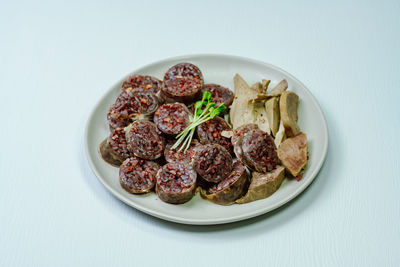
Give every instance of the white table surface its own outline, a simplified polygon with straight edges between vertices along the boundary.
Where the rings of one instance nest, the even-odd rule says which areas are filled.
[[[0,1],[0,110],[3,122],[0,133],[2,142],[0,158],[0,266],[205,266],[400,266],[400,150],[398,134],[400,130],[400,3],[396,1],[363,1],[350,3],[343,1],[306,2],[302,1],[234,1],[173,1],[168,3],[161,1],[52,1],[30,2]],[[84,152],[83,139],[85,123],[93,106],[113,83],[129,72],[145,64],[168,57],[194,53],[222,53],[248,57],[271,63],[286,70],[302,81],[313,93],[322,107],[328,123],[330,139],[326,162],[314,183],[296,200],[275,212],[242,222],[217,226],[187,226],[162,221],[132,209],[115,198],[98,182],[88,165]]]

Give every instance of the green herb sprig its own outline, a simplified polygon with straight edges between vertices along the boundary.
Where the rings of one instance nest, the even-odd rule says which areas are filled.
[[[180,151],[183,149],[187,150],[189,147],[195,131],[196,127],[205,122],[212,119],[222,113],[226,108],[225,104],[221,104],[215,107],[215,103],[211,101],[212,99],[211,93],[207,91],[203,91],[202,100],[196,102],[194,106],[195,109],[193,117],[190,124],[180,133],[175,137],[178,139],[172,147],[172,149],[176,149],[179,145],[180,147],[178,151]],[[203,105],[206,108],[202,109]]]

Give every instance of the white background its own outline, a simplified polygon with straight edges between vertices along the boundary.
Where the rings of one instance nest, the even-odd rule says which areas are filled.
[[[0,2],[0,111],[2,122],[0,137],[2,141],[0,159],[0,266],[157,266],[274,266],[400,266],[400,181],[399,151],[400,111],[400,3],[396,1],[325,1],[321,2],[299,1],[203,1],[55,1],[27,2],[4,1]],[[314,183],[297,199],[275,212],[242,222],[217,226],[187,226],[162,221],[132,209],[113,197],[97,180],[89,168],[84,152],[83,139],[85,123],[93,106],[117,80],[138,67],[168,57],[194,53],[221,53],[249,57],[279,66],[295,76],[311,90],[321,105],[328,123],[330,139],[326,162]]]

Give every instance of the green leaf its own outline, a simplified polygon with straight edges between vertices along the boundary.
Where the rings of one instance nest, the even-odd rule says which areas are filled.
[[[207,101],[207,102],[211,101],[212,96],[210,92],[208,91],[203,91],[203,99]]]
[[[225,105],[221,104],[215,108],[216,104],[213,102],[211,102],[212,96],[210,92],[204,91],[202,96],[202,100],[195,102],[194,106],[195,110],[195,114],[194,118],[188,126],[180,133],[174,138],[178,139],[172,147],[174,149],[179,147],[179,151],[185,148],[185,152],[190,145],[192,139],[194,134],[194,132],[197,126],[217,116],[223,112],[227,108]],[[205,107],[202,111],[203,105]]]
[[[225,111],[227,107],[223,104],[220,104],[217,108],[219,111],[221,113]]]
[[[214,110],[214,107],[211,113],[210,111],[210,117],[213,118],[217,116],[223,112],[224,110],[225,112],[226,106],[222,104],[221,104],[216,108]]]
[[[203,101],[197,101],[194,106],[195,110],[201,109],[202,105],[203,105]]]

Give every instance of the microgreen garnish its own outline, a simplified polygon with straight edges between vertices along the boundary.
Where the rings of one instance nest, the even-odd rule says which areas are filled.
[[[179,145],[180,147],[178,151],[180,151],[183,149],[187,150],[189,147],[195,131],[196,127],[205,122],[217,116],[223,112],[226,108],[225,104],[221,104],[216,107],[214,102],[211,102],[212,98],[211,93],[207,91],[203,91],[202,100],[198,101],[194,105],[195,111],[192,119],[190,124],[180,133],[175,137],[178,139],[172,147],[172,149],[176,149]],[[201,108],[204,106],[204,109]]]

